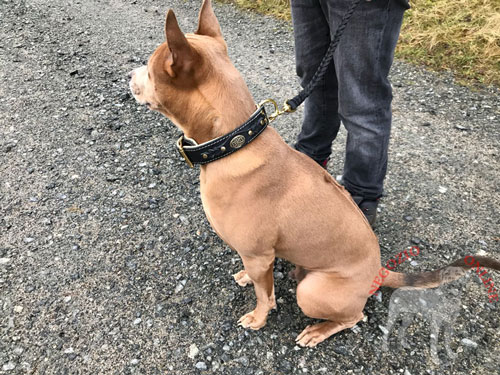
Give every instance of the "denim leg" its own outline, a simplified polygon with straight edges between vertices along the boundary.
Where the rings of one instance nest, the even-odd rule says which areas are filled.
[[[332,63],[323,79],[304,103],[304,114],[302,127],[295,148],[311,157],[317,161],[325,160],[330,155],[332,142],[335,138],[338,132],[340,124],[340,119],[338,115],[338,92],[337,79],[334,67]],[[301,81],[301,85],[305,86],[311,79],[320,63],[330,44],[330,26],[324,12],[322,5],[319,0],[291,0],[291,6],[295,40],[296,69]]]
[[[345,30],[334,56],[335,68],[338,80],[339,114],[348,132],[343,179],[345,187],[354,195],[359,195],[369,199],[375,199],[383,195],[383,183],[387,168],[387,155],[392,115],[391,111],[392,91],[388,76],[393,59],[394,51],[399,34],[405,8],[396,0],[361,1]],[[322,0],[326,10],[333,35],[344,13],[351,4],[351,0]]]

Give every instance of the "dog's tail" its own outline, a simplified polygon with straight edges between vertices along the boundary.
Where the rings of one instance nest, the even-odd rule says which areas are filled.
[[[383,280],[381,285],[393,288],[406,287],[410,287],[422,289],[433,288],[453,281],[461,277],[470,269],[475,268],[478,275],[482,276],[487,272],[486,269],[491,269],[500,271],[500,262],[489,257],[469,255],[435,271],[430,271],[413,274],[405,274],[397,272],[388,271],[389,273]]]

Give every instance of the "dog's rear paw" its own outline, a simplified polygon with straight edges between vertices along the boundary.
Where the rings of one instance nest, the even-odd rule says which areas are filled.
[[[249,284],[250,284],[254,283],[252,281],[245,270],[242,270],[237,273],[233,275],[233,277],[238,284],[243,287]]]
[[[330,334],[324,333],[322,328],[319,324],[311,326],[307,326],[299,335],[296,339],[297,344],[303,347],[314,347],[318,344],[325,340]]]
[[[346,328],[350,328],[356,324],[348,324],[348,325],[330,321],[326,321],[316,324],[307,326],[299,335],[296,339],[297,344],[303,347],[314,347],[332,335]]]

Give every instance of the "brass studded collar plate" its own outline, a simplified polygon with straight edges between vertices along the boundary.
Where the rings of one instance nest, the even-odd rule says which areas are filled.
[[[194,167],[194,164],[206,164],[214,161],[229,155],[245,146],[255,139],[258,135],[262,133],[269,123],[265,108],[262,106],[258,108],[246,122],[228,134],[198,145],[194,140],[187,138],[183,135],[178,139],[177,144],[178,151],[190,167]]]

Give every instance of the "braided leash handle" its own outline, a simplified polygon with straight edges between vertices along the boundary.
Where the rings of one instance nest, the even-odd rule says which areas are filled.
[[[340,41],[340,39],[350,19],[361,0],[354,0],[351,6],[344,15],[339,26],[338,27],[326,53],[314,75],[311,80],[301,92],[294,97],[286,101],[285,104],[288,104],[289,110],[291,112],[295,110],[311,93],[316,87],[319,82],[324,76],[333,58],[334,53]]]

